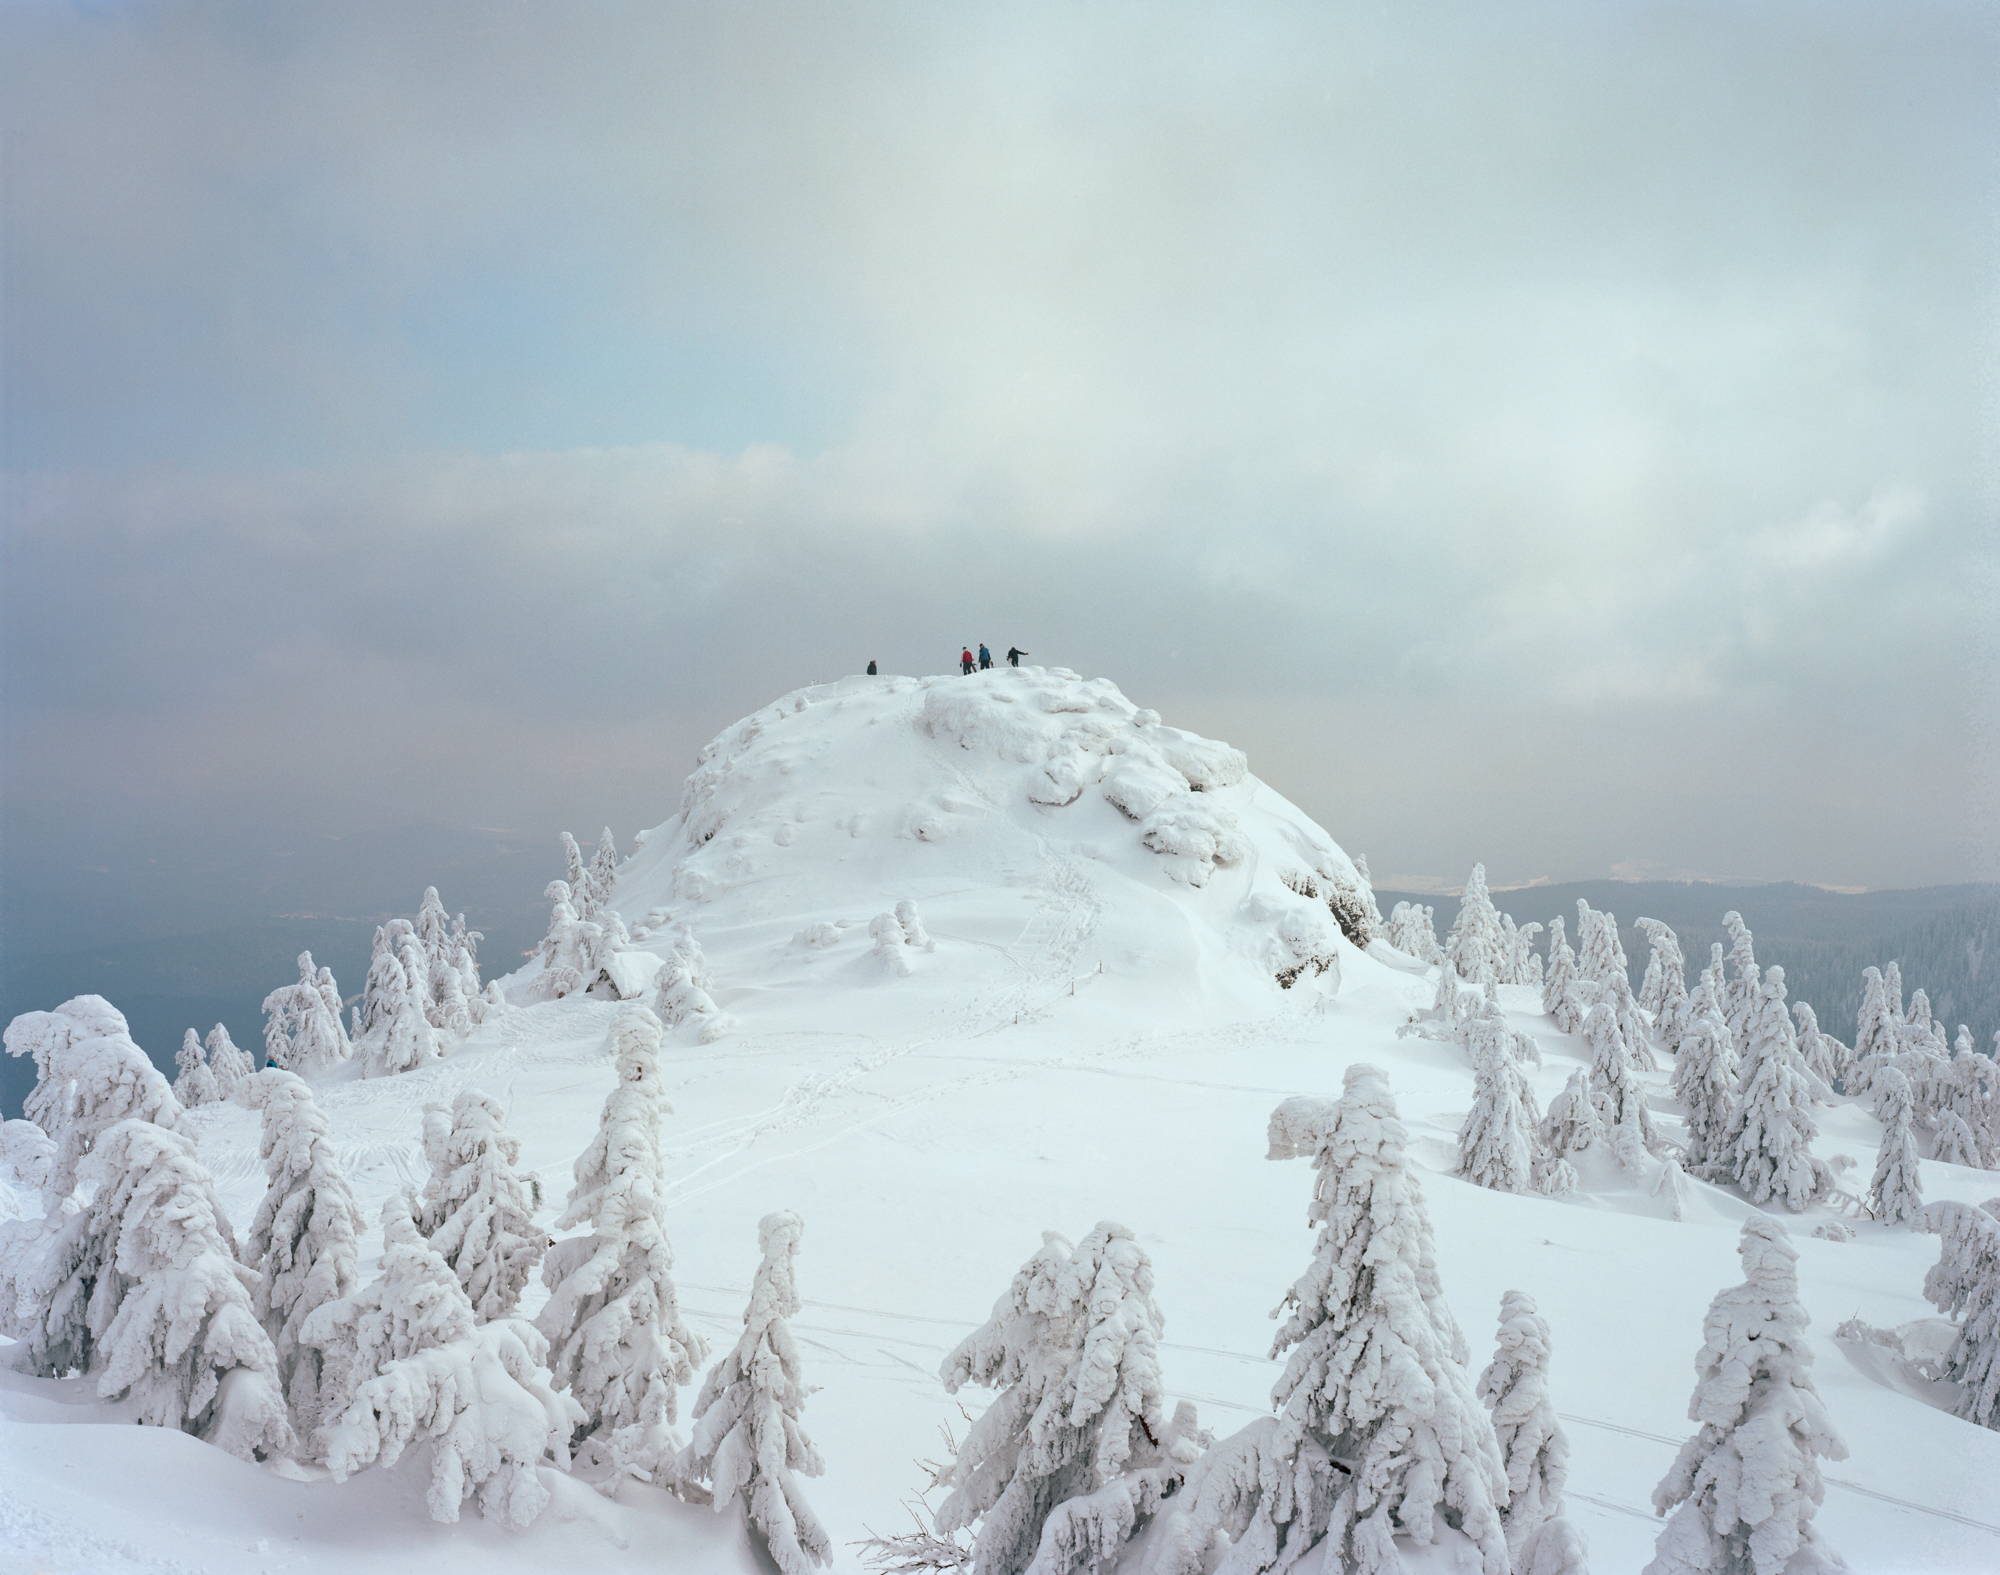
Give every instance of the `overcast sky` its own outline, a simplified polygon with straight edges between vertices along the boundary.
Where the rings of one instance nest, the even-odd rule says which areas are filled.
[[[1996,570],[2000,12],[1975,4],[1169,5],[15,4],[0,9],[7,859],[137,826],[198,843],[255,822],[347,830],[418,821],[628,833],[667,817],[703,740],[781,691],[862,668],[935,673],[977,640],[1116,680],[1135,701],[1248,750],[1253,768],[1393,882],[1460,879],[1478,857],[1496,885],[1611,874],[1768,878],[1875,887],[2000,878],[2000,574]]]

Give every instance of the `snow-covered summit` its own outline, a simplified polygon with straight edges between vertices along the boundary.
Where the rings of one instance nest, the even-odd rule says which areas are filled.
[[[1377,922],[1367,884],[1346,853],[1304,813],[1251,774],[1241,751],[1175,727],[1128,700],[1113,683],[1054,668],[997,669],[968,676],[853,678],[797,690],[728,728],[702,751],[673,818],[642,836],[608,900],[632,927],[634,948],[661,947],[664,931],[693,932],[714,973],[716,1001],[740,1014],[748,994],[877,986],[920,967],[974,993],[1113,976],[1148,993],[1222,990],[1242,1010],[1272,1010],[1339,985],[1339,959],[1374,938]],[[889,934],[875,920],[913,905],[915,935]]]

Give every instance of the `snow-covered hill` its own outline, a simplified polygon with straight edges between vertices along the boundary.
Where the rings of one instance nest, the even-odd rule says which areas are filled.
[[[727,1032],[691,1018],[667,1042],[667,1205],[682,1312],[718,1355],[737,1339],[765,1216],[791,1209],[803,1219],[796,1330],[813,1394],[803,1416],[828,1465],[804,1490],[832,1535],[839,1570],[862,1570],[856,1539],[897,1529],[962,1412],[936,1372],[1051,1229],[1077,1240],[1104,1218],[1128,1225],[1156,1267],[1166,1388],[1220,1435],[1270,1411],[1272,1311],[1308,1261],[1306,1165],[1266,1161],[1268,1117],[1289,1096],[1336,1093],[1356,1061],[1386,1069],[1436,1230],[1443,1292],[1483,1366],[1505,1290],[1530,1292],[1553,1328],[1553,1396],[1573,1442],[1569,1502],[1601,1575],[1640,1569],[1659,1530],[1649,1499],[1684,1437],[1704,1310],[1718,1288],[1738,1282],[1737,1228],[1755,1210],[1735,1193],[1695,1183],[1683,1214],[1604,1154],[1581,1155],[1579,1190],[1562,1200],[1487,1191],[1453,1175],[1473,1071],[1457,1044],[1395,1033],[1432,999],[1436,972],[1372,939],[1372,898],[1352,859],[1227,748],[1167,726],[1104,682],[1033,669],[934,679],[853,679],[800,691],[743,720],[706,749],[672,813],[621,866],[608,900],[630,928],[634,971],[699,947]],[[612,1500],[545,1468],[553,1503],[526,1532],[428,1517],[421,1458],[347,1480],[249,1465],[177,1432],[134,1427],[85,1380],[0,1376],[0,1570],[541,1570],[556,1564],[745,1573],[762,1567],[740,1523],[630,1483]],[[1833,1336],[1850,1315],[1887,1328],[1931,1316],[1920,1290],[1937,1238],[1858,1220],[1853,1241],[1814,1239],[1819,1209],[1781,1217],[1796,1247],[1819,1389],[1852,1455],[1832,1465],[1820,1527],[1858,1572],[2000,1570],[2000,1435],[1953,1418],[1880,1353]],[[424,1175],[423,1107],[474,1087],[496,1098],[545,1184],[551,1225],[615,1080],[607,1039],[620,1004],[602,994],[540,999],[538,961],[502,983],[508,1001],[441,1063],[373,1081],[343,1069],[314,1084],[364,1219]],[[210,1104],[185,1117],[241,1235],[265,1190],[254,1113]],[[1524,987],[1498,988],[1507,1023],[1540,1049],[1525,1073],[1544,1106],[1589,1057]],[[1822,1112],[1819,1153],[1872,1162],[1881,1126],[1851,1101]],[[1979,1201],[2000,1188],[1987,1173],[1923,1161],[1926,1196]],[[1665,1072],[1641,1076],[1662,1131],[1677,1132]],[[1445,1571],[1467,1550],[1448,1541],[1412,1557],[1412,1570]],[[19,1187],[0,1196],[0,1214],[37,1208]],[[364,1278],[383,1243],[375,1230],[362,1245]]]

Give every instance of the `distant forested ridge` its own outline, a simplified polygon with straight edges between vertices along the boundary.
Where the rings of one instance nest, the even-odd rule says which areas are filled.
[[[1719,883],[1592,881],[1492,891],[1492,901],[1519,924],[1561,918],[1575,931],[1577,898],[1616,915],[1635,990],[1641,982],[1650,951],[1635,922],[1643,916],[1673,927],[1687,959],[1690,985],[1707,962],[1711,943],[1728,944],[1721,916],[1737,910],[1753,934],[1759,965],[1783,967],[1790,1000],[1807,1000],[1828,1032],[1852,1041],[1864,968],[1898,962],[1905,991],[1926,990],[1936,1019],[1954,1036],[1961,1022],[1971,1029],[1976,1047],[1990,1052],[2000,1025],[2000,885],[1963,885],[1849,894],[1793,883],[1735,885]],[[1385,913],[1397,901],[1423,902],[1437,909],[1436,928],[1442,935],[1459,909],[1455,896],[1383,890],[1375,895]]]

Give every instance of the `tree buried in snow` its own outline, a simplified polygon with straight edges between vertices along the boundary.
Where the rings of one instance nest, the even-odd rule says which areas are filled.
[[[176,1054],[177,1075],[172,1086],[176,1098],[183,1107],[190,1109],[215,1102],[221,1097],[217,1081],[207,1062],[205,1049],[196,1030],[191,1028],[186,1031],[182,1047]]]
[[[944,1534],[978,1523],[972,1565],[982,1575],[1067,1575],[1079,1560],[1108,1556],[1178,1478],[1179,1431],[1167,1424],[1157,1352],[1165,1321],[1152,1299],[1152,1265],[1127,1228],[1106,1220],[1072,1249],[1060,1234],[1045,1233],[1042,1247],[1019,1270],[988,1321],[947,1356],[940,1375],[950,1393],[969,1383],[1001,1391],[971,1429],[941,1484],[953,1488],[935,1518]]]
[[[1747,1281],[1716,1294],[1704,1321],[1704,1342],[1696,1357],[1697,1382],[1687,1414],[1700,1425],[1652,1496],[1658,1514],[1673,1511],[1644,1575],[1823,1575],[1848,1568],[1817,1534],[1812,1522],[1824,1494],[1818,1459],[1844,1460],[1848,1451],[1829,1420],[1811,1377],[1812,1352],[1804,1332],[1810,1320],[1799,1300],[1795,1250],[1778,1222],[1760,1214],[1744,1222],[1739,1246]]]
[[[575,1183],[557,1230],[588,1224],[590,1233],[560,1241],[548,1252],[541,1274],[551,1293],[535,1323],[550,1343],[552,1369],[585,1413],[573,1441],[580,1462],[598,1471],[607,1493],[626,1475],[650,1481],[658,1470],[670,1479],[680,1440],[674,1436],[678,1386],[689,1381],[706,1357],[705,1343],[682,1322],[672,1273],[673,1254],[665,1228],[660,1123],[672,1111],[663,1093],[658,1061],[662,1025],[645,1007],[626,1006],[614,1021],[611,1037],[619,1082],[604,1104],[599,1131],[574,1166]]]
[[[1940,1261],[1926,1275],[1923,1293],[1943,1313],[1958,1320],[1958,1331],[1936,1374],[1957,1384],[1956,1415],[1990,1429],[2000,1429],[2000,1208],[1997,1200],[1979,1208],[1959,1202],[1936,1203],[1926,1210],[1926,1225],[1941,1237]]]
[[[1524,1575],[1583,1575],[1583,1536],[1562,1519],[1562,1497],[1570,1446],[1555,1413],[1548,1382],[1551,1353],[1551,1334],[1532,1297],[1513,1289],[1502,1297],[1497,1354],[1478,1380],[1477,1393],[1491,1411],[1507,1477],[1508,1499],[1502,1514],[1513,1570]]]
[[[710,1482],[717,1513],[741,1499],[748,1522],[758,1530],[782,1575],[799,1575],[832,1559],[831,1541],[804,1498],[793,1473],[820,1476],[824,1462],[804,1430],[799,1414],[811,1389],[803,1382],[801,1357],[787,1321],[802,1308],[796,1287],[795,1264],[803,1224],[796,1214],[781,1212],[765,1216],[759,1223],[760,1262],[744,1317],[745,1329],[735,1348],[709,1371],[695,1405],[690,1442],[675,1468],[681,1480]]]
[[[542,1199],[539,1177],[516,1173],[520,1141],[506,1130],[500,1104],[473,1088],[461,1089],[449,1110],[440,1104],[425,1108],[424,1146],[431,1173],[417,1202],[415,1224],[457,1275],[481,1323],[510,1315],[552,1240],[534,1225],[534,1214]]]

